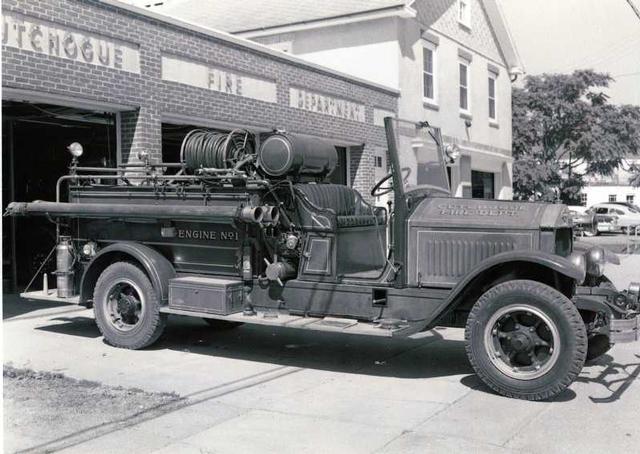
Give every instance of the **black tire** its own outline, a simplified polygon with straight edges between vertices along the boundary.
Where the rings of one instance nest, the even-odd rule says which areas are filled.
[[[167,315],[159,313],[159,301],[155,291],[147,275],[137,266],[128,262],[116,262],[105,269],[100,276],[96,284],[94,292],[94,311],[96,322],[106,342],[113,346],[128,349],[141,349],[154,343],[160,336],[165,328]],[[125,301],[121,307],[121,301]]]
[[[480,379],[493,390],[504,396],[528,400],[548,400],[562,392],[576,379],[584,364],[587,352],[587,337],[585,325],[575,305],[566,297],[555,289],[535,281],[515,280],[496,285],[481,296],[471,310],[465,330],[466,350],[470,362]],[[523,354],[530,355],[532,350],[533,356],[529,365],[520,361]],[[509,324],[518,330],[506,331]],[[538,361],[538,355],[542,356],[542,361]]]
[[[203,318],[206,323],[216,331],[224,331],[231,330],[243,325],[243,323],[239,322],[231,322],[217,319]]]

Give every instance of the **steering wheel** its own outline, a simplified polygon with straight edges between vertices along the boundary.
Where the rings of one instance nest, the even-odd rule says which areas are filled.
[[[387,175],[377,182],[371,190],[370,193],[373,197],[379,197],[387,194],[393,191],[393,186],[382,187],[388,180],[392,178],[393,172],[387,173]],[[411,173],[411,168],[406,167],[402,169],[402,180],[405,182]]]

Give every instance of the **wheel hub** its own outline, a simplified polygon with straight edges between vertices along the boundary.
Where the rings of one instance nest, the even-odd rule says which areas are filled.
[[[560,337],[557,328],[550,318],[543,312],[535,307],[527,304],[507,306],[496,312],[487,323],[485,331],[485,344],[489,358],[496,368],[509,377],[526,380],[534,379],[544,374],[554,366],[558,358]]]
[[[114,283],[108,293],[107,302],[105,306],[106,315],[112,326],[119,331],[128,331],[138,326],[143,316],[143,311],[144,301],[142,292],[134,282],[127,279]]]

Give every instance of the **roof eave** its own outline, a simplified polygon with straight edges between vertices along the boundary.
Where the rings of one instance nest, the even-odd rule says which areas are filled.
[[[515,75],[525,74],[525,69],[501,9],[496,0],[481,0],[492,27],[508,68],[510,74]]]
[[[336,17],[323,18],[315,20],[275,26],[257,29],[232,32],[234,35],[249,39],[280,34],[326,27],[373,20],[391,17],[408,18],[415,18],[417,13],[412,7],[407,4],[398,4],[398,5],[390,7],[344,15]]]

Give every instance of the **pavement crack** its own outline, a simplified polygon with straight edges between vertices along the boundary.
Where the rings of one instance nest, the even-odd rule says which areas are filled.
[[[230,382],[183,396],[183,400],[158,405],[124,418],[118,419],[105,424],[91,426],[61,437],[16,452],[19,453],[54,452],[79,445],[86,442],[121,430],[130,428],[179,410],[197,405],[203,402],[257,386],[299,372],[305,369],[282,366],[267,371]],[[201,396],[195,399],[191,399],[195,396]]]

